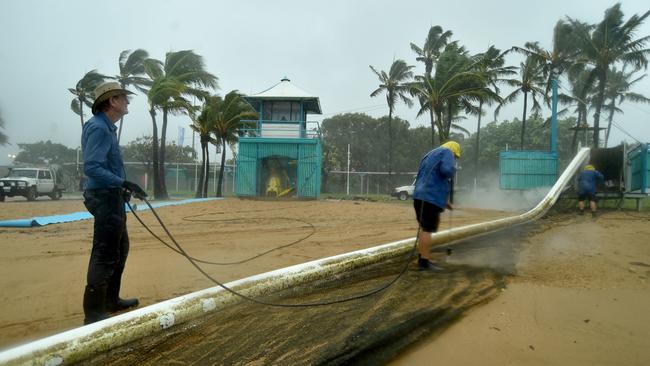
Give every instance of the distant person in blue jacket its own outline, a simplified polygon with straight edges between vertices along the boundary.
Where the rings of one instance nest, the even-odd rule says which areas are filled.
[[[422,271],[439,271],[443,269],[434,264],[430,259],[431,234],[437,231],[440,220],[440,214],[445,208],[454,209],[449,201],[450,195],[450,181],[455,173],[455,162],[461,155],[460,145],[456,142],[450,141],[430,151],[423,157],[420,163],[413,194],[416,217],[420,228],[418,238],[418,269]]]
[[[590,208],[592,217],[596,215],[597,206],[596,201],[596,187],[599,182],[604,182],[604,177],[600,172],[595,169],[593,165],[590,164],[585,166],[584,170],[580,174],[578,178],[578,185],[579,203],[580,215],[584,214],[585,205],[584,201],[588,199],[590,202]]]

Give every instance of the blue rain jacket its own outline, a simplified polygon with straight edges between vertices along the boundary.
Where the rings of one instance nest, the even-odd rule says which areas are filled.
[[[604,181],[604,176],[599,172],[595,170],[585,170],[580,173],[578,180],[578,184],[579,194],[594,194],[596,191],[596,186],[599,181]]]
[[[453,177],[455,172],[455,159],[452,151],[446,148],[440,147],[428,152],[422,159],[420,163],[414,189],[413,198],[428,202],[444,209],[448,202],[450,188],[449,179]]]
[[[118,145],[116,132],[117,128],[108,118],[105,113],[101,112],[88,120],[84,125],[82,135],[82,143],[84,166],[84,172],[88,179],[86,180],[85,189],[96,189],[117,188],[121,186],[125,179],[123,159]]]

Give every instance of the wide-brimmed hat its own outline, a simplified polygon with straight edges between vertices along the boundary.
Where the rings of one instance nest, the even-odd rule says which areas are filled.
[[[122,88],[119,82],[109,81],[110,82],[105,82],[94,89],[95,100],[92,106],[92,115],[96,114],[97,110],[96,109],[99,104],[108,99],[114,96],[119,95],[129,95],[134,93]]]
[[[448,149],[451,150],[454,155],[457,159],[461,157],[461,148],[459,144],[457,142],[453,141],[449,141],[445,143],[440,146]]]

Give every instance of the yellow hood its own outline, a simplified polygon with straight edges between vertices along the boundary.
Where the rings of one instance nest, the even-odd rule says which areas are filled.
[[[452,152],[456,158],[460,158],[461,156],[461,150],[460,146],[457,142],[453,141],[449,141],[445,143],[440,146],[443,147],[452,151]]]

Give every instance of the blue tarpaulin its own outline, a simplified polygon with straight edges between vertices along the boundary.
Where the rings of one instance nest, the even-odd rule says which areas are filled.
[[[92,218],[92,215],[86,211],[57,215],[30,218],[26,219],[20,219],[0,221],[0,227],[26,227],[43,226],[51,224],[62,223],[84,220]],[[169,201],[150,204],[155,208],[173,205],[179,205],[191,203],[223,199],[221,198],[201,198],[199,199],[190,199],[175,201]],[[142,211],[147,210],[150,208],[145,204],[141,204],[137,209],[137,211]],[[128,205],[124,208],[129,212]]]

